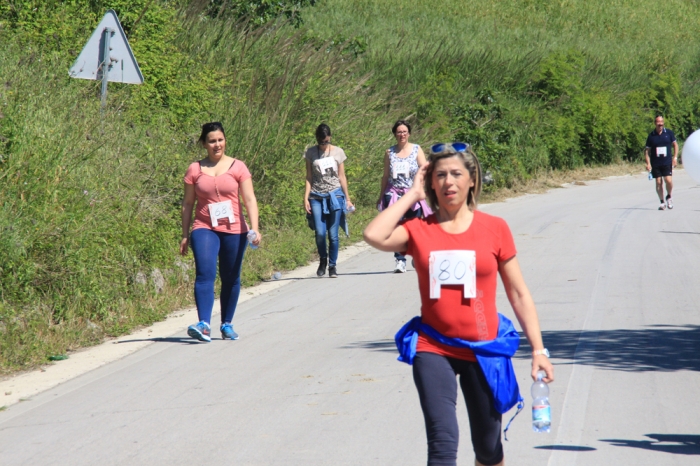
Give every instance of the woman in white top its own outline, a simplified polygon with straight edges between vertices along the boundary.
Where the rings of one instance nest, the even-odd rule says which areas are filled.
[[[398,143],[386,150],[384,162],[384,171],[382,179],[380,195],[378,202],[378,210],[382,211],[402,197],[413,186],[413,180],[420,166],[426,164],[426,158],[423,151],[419,145],[408,142],[412,126],[405,120],[399,120],[392,126],[392,132]],[[404,215],[403,219],[421,218],[429,215],[433,212],[424,200],[414,204]],[[400,253],[394,253],[395,261],[394,273],[402,273],[406,271],[406,257]]]

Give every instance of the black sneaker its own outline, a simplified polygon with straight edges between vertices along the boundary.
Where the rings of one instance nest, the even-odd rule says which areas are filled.
[[[326,272],[327,260],[327,258],[322,258],[321,257],[319,266],[317,270],[317,276],[320,277],[324,276]]]
[[[329,277],[332,278],[336,278],[338,277],[336,267],[334,266],[330,266],[329,269]]]

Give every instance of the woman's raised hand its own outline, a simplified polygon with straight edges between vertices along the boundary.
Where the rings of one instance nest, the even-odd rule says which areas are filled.
[[[414,178],[412,187],[410,191],[417,195],[419,200],[422,200],[426,198],[424,187],[424,181],[428,166],[429,166],[429,162],[427,162],[421,166],[420,166]]]

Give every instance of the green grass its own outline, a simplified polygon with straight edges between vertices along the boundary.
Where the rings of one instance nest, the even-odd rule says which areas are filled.
[[[511,1],[413,1],[325,0],[302,10],[303,25],[298,28],[279,20],[253,29],[246,23],[181,13],[177,7],[188,2],[137,0],[15,0],[11,6],[0,5],[0,236],[0,374],[43,364],[49,355],[63,353],[162,319],[168,312],[191,302],[193,271],[192,257],[177,256],[182,177],[188,164],[205,155],[195,142],[202,122],[221,120],[227,131],[227,154],[241,159],[250,167],[260,207],[264,247],[247,253],[243,274],[244,286],[308,262],[316,247],[303,215],[304,166],[302,155],[320,121],[333,127],[334,142],[345,149],[350,190],[359,211],[350,217],[352,237],[343,244],[359,240],[362,228],[374,214],[384,149],[392,143],[390,125],[398,118],[409,118],[414,125],[412,140],[426,146],[437,140],[470,141],[497,183],[489,190],[518,185],[553,169],[638,160],[654,114],[659,111],[682,139],[700,124],[698,31],[700,6],[690,1]],[[70,79],[66,71],[107,7],[116,8],[147,81],[142,87],[110,84],[108,108],[99,112],[99,83]]]
[[[649,1],[594,2],[581,0],[546,2],[522,0],[461,2],[454,0],[419,2],[404,1],[328,0],[303,12],[308,36],[320,41],[333,38],[363,44],[360,62],[364,71],[373,73],[371,84],[403,100],[426,141],[460,138],[473,143],[487,168],[495,173],[496,187],[509,186],[514,180],[525,179],[542,170],[638,159],[655,113],[665,114],[668,125],[684,138],[697,127],[700,90],[696,77],[699,63],[697,31],[700,21],[700,6],[693,2],[677,1],[661,4]]]
[[[161,73],[162,81],[151,80],[141,87],[110,84],[107,109],[99,111],[99,83],[70,79],[66,73],[73,59],[70,53],[36,45],[30,34],[2,32],[0,55],[0,197],[0,374],[44,363],[47,357],[116,336],[163,318],[167,313],[191,301],[193,270],[192,256],[182,259],[177,255],[182,179],[188,165],[206,154],[195,142],[201,122],[221,120],[227,131],[227,153],[244,161],[251,170],[260,207],[264,247],[248,253],[243,272],[244,286],[269,277],[273,271],[291,269],[306,262],[315,254],[312,233],[305,225],[302,199],[305,173],[302,154],[319,122],[326,121],[334,128],[334,142],[345,148],[349,158],[347,171],[353,197],[361,209],[377,197],[372,185],[360,180],[376,180],[390,124],[381,95],[363,90],[352,61],[339,51],[329,52],[305,43],[294,29],[281,25],[240,33],[240,23],[192,20],[174,16],[186,28],[170,42],[179,60],[177,73],[167,72],[170,61],[145,63]],[[352,241],[359,240],[365,215],[351,217]],[[153,39],[147,37],[132,44],[140,60],[139,49]]]

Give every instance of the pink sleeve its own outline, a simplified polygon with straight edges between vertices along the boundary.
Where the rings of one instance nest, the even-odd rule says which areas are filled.
[[[508,260],[514,257],[517,253],[513,237],[510,229],[505,220],[499,218],[500,242],[497,246],[498,254],[498,261],[500,262]]]
[[[194,185],[201,171],[199,167],[199,163],[194,161],[188,168],[184,177],[184,183]]]
[[[233,173],[234,177],[239,184],[248,179],[252,178],[252,176],[246,165],[241,160],[236,160],[234,167]]]

